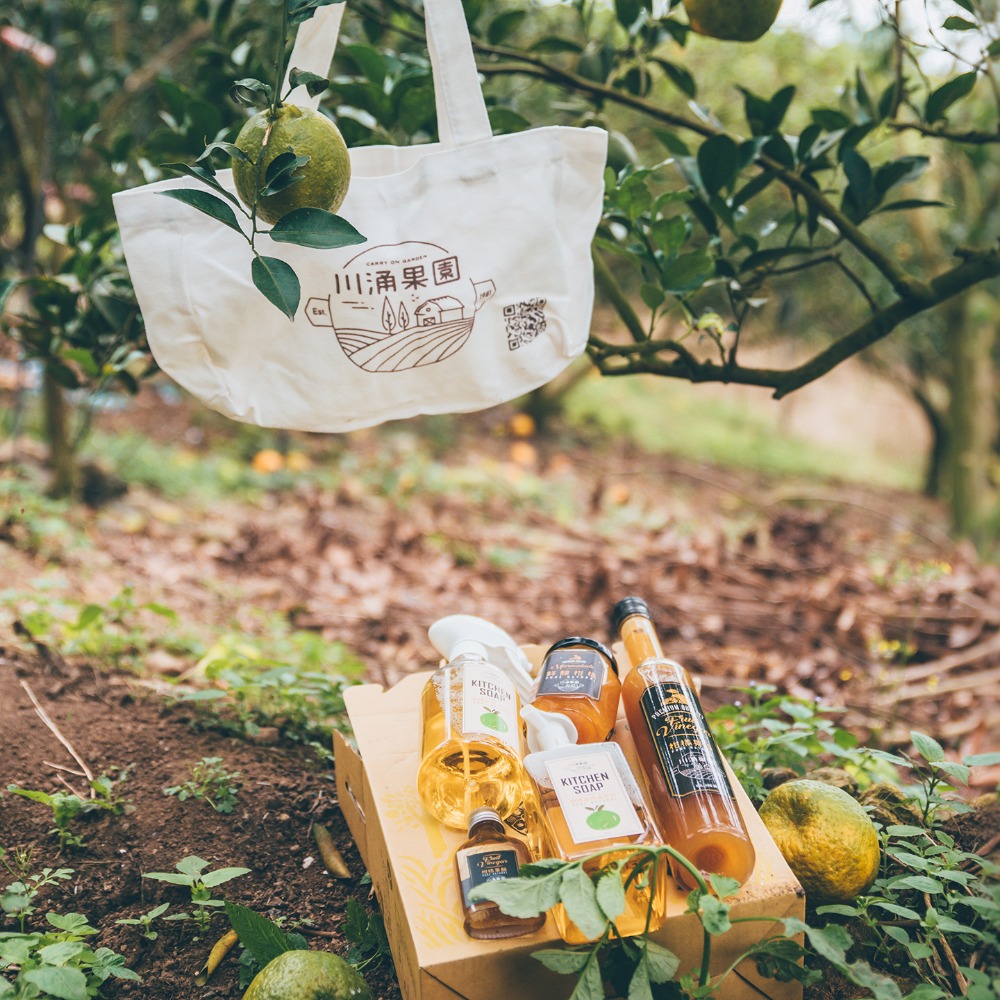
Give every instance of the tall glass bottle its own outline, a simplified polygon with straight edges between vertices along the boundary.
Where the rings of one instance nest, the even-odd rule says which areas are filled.
[[[744,883],[753,871],[755,854],[719,751],[712,736],[690,676],[680,664],[665,658],[644,600],[630,596],[615,604],[611,621],[621,637],[631,668],[623,681],[622,702],[650,796],[650,802],[665,842],[677,850],[702,872],[725,875]],[[681,865],[674,865],[674,877],[683,885],[694,889],[692,878]]]
[[[465,931],[470,937],[482,939],[499,939],[530,934],[540,929],[544,925],[546,917],[544,913],[534,917],[524,918],[506,915],[493,900],[471,901],[468,896],[472,889],[487,882],[517,877],[521,867],[531,860],[527,847],[520,841],[508,836],[498,813],[486,806],[474,810],[469,818],[468,839],[456,850],[455,863],[463,907]]]

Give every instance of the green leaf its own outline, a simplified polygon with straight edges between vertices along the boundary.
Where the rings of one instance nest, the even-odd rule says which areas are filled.
[[[956,102],[970,93],[976,84],[978,75],[976,71],[970,71],[953,78],[938,88],[929,95],[925,109],[925,119],[930,124],[944,118],[946,111]]]
[[[243,231],[231,207],[219,198],[207,192],[188,188],[158,192],[164,196],[170,197],[198,210],[235,230],[243,236]]]
[[[559,888],[561,901],[565,907],[568,916],[587,938],[598,938],[603,932],[608,921],[597,902],[594,883],[581,866],[575,865],[563,872]]]
[[[723,189],[731,187],[739,170],[740,160],[738,145],[726,135],[719,135],[711,138],[702,144],[697,153],[697,162],[704,187],[711,196]]]
[[[941,745],[933,738],[917,731],[910,731],[910,737],[916,749],[927,762],[932,763],[942,762],[947,758]]]
[[[964,757],[962,762],[967,765],[974,767],[981,766],[991,766],[1000,765],[1000,752],[991,752],[987,753],[968,755]]]
[[[230,96],[238,103],[248,106],[264,107],[270,102],[272,91],[271,87],[259,80],[251,78],[245,78],[233,83],[230,89]]]
[[[596,960],[590,962],[585,968],[583,974],[577,982],[569,1000],[604,1000],[605,996],[600,966]]]
[[[473,888],[470,892],[470,899],[474,901],[489,899],[497,902],[503,912],[508,915],[520,917],[533,917],[548,910],[560,901],[560,877],[566,863],[560,862],[556,874],[530,878],[524,877],[492,881]],[[540,867],[537,863],[521,869],[523,876],[535,871]]]
[[[172,873],[144,873],[141,877],[176,885],[190,886],[192,882],[192,876]]]
[[[942,883],[936,879],[925,876],[917,875],[911,875],[892,882],[893,887],[901,886],[911,888],[921,892],[925,892],[929,894],[934,894],[942,892],[944,887]]]
[[[197,856],[191,855],[183,858],[175,866],[178,871],[191,876],[199,876],[209,864],[208,861]]]
[[[690,98],[695,98],[697,91],[697,84],[692,74],[683,66],[675,62],[661,58],[653,60],[660,66],[667,77],[684,95]]]
[[[240,876],[250,873],[251,869],[243,867],[227,867],[210,872],[201,877],[201,883],[207,887],[215,887]]]
[[[497,45],[503,43],[517,28],[525,20],[526,10],[515,9],[502,12],[492,20],[487,30],[487,40],[492,44]]]
[[[629,983],[627,1000],[653,1000],[653,996],[646,963],[644,956],[637,964]]]
[[[954,16],[948,16],[943,23],[943,27],[948,30],[964,31],[975,30],[979,30],[979,25],[962,17]]]
[[[643,5],[641,0],[615,0],[614,4],[616,17],[619,23],[626,29],[632,26],[638,18],[642,10]]]
[[[674,978],[680,965],[680,958],[665,947],[648,939],[645,943],[646,959],[650,981],[658,984],[668,982]]]
[[[344,219],[336,214],[321,209],[305,207],[293,210],[280,218],[267,233],[273,240],[318,249],[331,249],[354,245],[365,242],[366,238]]]
[[[58,941],[38,949],[38,956],[44,964],[56,966],[65,964],[80,954],[88,946],[82,941]]]
[[[259,964],[263,967],[274,958],[287,951],[296,950],[286,933],[279,927],[266,917],[242,905],[233,903],[227,900],[225,906],[227,916],[241,943]]]
[[[21,972],[21,978],[37,987],[45,995],[62,1000],[88,1000],[87,982],[84,973],[77,967],[68,967],[44,966]]]
[[[276,258],[255,256],[252,263],[251,272],[253,283],[265,297],[291,320],[294,316],[299,304],[300,288],[298,279],[293,269],[285,262]]]
[[[626,911],[626,897],[621,874],[614,868],[598,878],[596,889],[596,900],[601,910],[608,920],[613,921]]]
[[[558,949],[544,949],[532,953],[532,957],[540,962],[547,968],[557,973],[564,974],[576,973],[582,970],[588,961],[589,951],[577,951]]]
[[[326,91],[331,84],[328,79],[316,73],[293,68],[289,74],[289,83],[292,88],[304,86],[310,96],[316,97]]]
[[[670,292],[682,292],[691,291],[700,287],[713,274],[714,265],[710,256],[704,249],[690,253],[681,255],[674,260],[667,263],[664,268],[664,287]]]
[[[296,155],[292,149],[279,154],[268,164],[265,174],[264,186],[261,192],[262,197],[270,196],[288,188],[302,180],[302,175],[294,172],[309,162],[310,156]]]
[[[508,107],[494,106],[488,109],[488,113],[491,129],[495,134],[509,134],[523,131],[531,127],[531,123],[524,117]]]
[[[251,161],[244,151],[234,143],[226,141],[215,141],[207,145],[196,161],[198,164],[208,160],[211,154],[216,151],[222,151],[228,154],[231,158],[240,162],[250,163]]]
[[[726,932],[732,927],[729,917],[729,906],[712,895],[704,895],[700,897],[698,910],[701,921],[706,931],[715,937]]]

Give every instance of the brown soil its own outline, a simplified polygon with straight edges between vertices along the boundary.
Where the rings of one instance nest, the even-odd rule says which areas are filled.
[[[386,685],[437,660],[425,629],[438,616],[462,610],[491,619],[527,643],[583,633],[607,640],[607,609],[626,592],[646,595],[671,652],[702,676],[708,706],[736,697],[731,688],[756,680],[845,708],[839,723],[882,745],[907,748],[912,727],[941,738],[952,757],[998,749],[1000,738],[1000,655],[989,646],[1000,632],[1000,573],[945,539],[941,510],[914,498],[834,484],[802,488],[568,440],[535,441],[535,456],[512,452],[503,411],[472,420],[447,443],[445,464],[490,470],[508,490],[408,493],[399,480],[379,488],[365,474],[379,449],[395,448],[403,467],[407,444],[394,430],[339,439],[292,437],[315,461],[349,467],[335,490],[323,490],[307,478],[265,493],[261,503],[226,501],[206,510],[170,502],[136,487],[99,510],[72,513],[92,543],[86,550],[54,551],[27,539],[13,518],[0,523],[0,569],[7,589],[29,590],[53,563],[76,599],[105,602],[129,582],[138,600],[164,603],[209,638],[233,626],[260,628],[260,608],[344,642],[366,660],[369,679]],[[42,909],[79,910],[101,929],[100,943],[123,953],[144,985],[113,984],[108,997],[238,997],[236,964],[231,958],[204,989],[193,983],[212,940],[194,941],[191,923],[161,923],[154,943],[115,920],[144,913],[161,901],[183,910],[183,891],[139,877],[142,872],[170,870],[186,854],[253,871],[225,886],[226,897],[294,924],[317,946],[345,954],[340,928],[349,897],[370,904],[361,864],[338,810],[331,770],[294,745],[261,745],[193,727],[190,710],[163,700],[138,679],[86,658],[69,659],[0,631],[0,683],[5,717],[0,763],[6,781],[30,788],[80,787],[73,760],[33,708],[29,689],[92,772],[128,768],[126,816],[99,814],[84,824],[85,847],[57,855],[47,808],[14,795],[0,798],[0,847],[32,847],[36,866],[72,867],[75,880],[46,890]],[[221,816],[203,802],[163,795],[202,757],[220,757],[242,777],[236,810]],[[146,398],[121,420],[181,440],[195,427],[207,450],[215,423]],[[328,826],[355,878],[337,881],[324,872],[309,831],[313,821]],[[573,516],[559,516],[512,488],[532,474],[576,499]],[[872,653],[878,640],[912,643],[916,651],[908,665],[892,664]],[[391,972],[384,967],[365,972],[377,998],[400,996]],[[186,673],[193,664],[150,656],[144,679]],[[972,849],[996,833],[996,812],[983,814],[986,830],[967,822],[961,836]],[[997,770],[979,769],[974,792],[997,787]],[[944,559],[948,572],[912,573]]]

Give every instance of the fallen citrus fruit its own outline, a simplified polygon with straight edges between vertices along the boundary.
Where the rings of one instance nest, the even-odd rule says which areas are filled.
[[[342,958],[328,952],[318,951],[293,950],[283,952],[266,965],[256,976],[244,994],[243,1000],[372,1000],[371,991],[360,974]]]
[[[754,41],[766,33],[776,19],[782,0],[682,0],[693,31],[700,34],[722,40],[743,41]]]
[[[318,111],[285,104],[280,106],[272,120],[269,110],[261,111],[248,120],[237,137],[235,145],[248,157],[249,163],[233,158],[233,174],[238,196],[251,209],[258,191],[264,188],[267,168],[274,158],[289,151],[310,159],[292,174],[299,179],[281,190],[257,199],[257,215],[271,225],[291,210],[307,207],[335,212],[343,202],[350,182],[351,170],[349,153],[339,130],[333,122]],[[263,158],[258,171],[257,163],[269,125],[271,128]]]
[[[879,838],[875,826],[862,806],[842,789],[815,780],[799,779],[783,783],[770,792],[758,813],[812,903],[849,902],[869,889],[877,875],[880,862]]]

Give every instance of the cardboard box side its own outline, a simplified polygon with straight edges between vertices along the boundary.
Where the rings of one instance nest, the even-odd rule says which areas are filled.
[[[366,814],[367,807],[364,795],[364,767],[359,754],[342,733],[334,731],[333,742],[335,765],[335,778],[339,805],[366,869],[370,868],[368,857]]]

